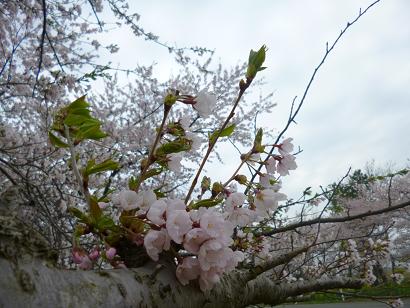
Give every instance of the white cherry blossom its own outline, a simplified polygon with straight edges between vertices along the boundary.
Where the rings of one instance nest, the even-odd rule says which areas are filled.
[[[198,254],[201,244],[207,240],[211,238],[210,237],[206,231],[204,229],[200,228],[196,228],[192,229],[185,235],[183,244],[185,249],[189,252],[194,254]]]
[[[160,231],[151,229],[148,232],[145,236],[144,241],[144,246],[146,249],[147,253],[154,261],[158,261],[159,257],[159,254],[164,250],[168,250],[170,247],[170,238],[166,230],[164,229],[158,230]]]
[[[288,155],[284,155],[280,160],[277,166],[277,172],[282,176],[289,175],[289,170],[295,170],[297,167],[297,165],[295,161],[295,156],[294,156],[290,154],[286,154]]]
[[[176,210],[172,211],[167,215],[166,228],[171,239],[176,243],[181,244],[185,234],[192,229],[192,222],[190,218],[189,213],[185,210]]]
[[[167,156],[167,163],[168,169],[176,173],[180,173],[182,165],[181,163],[182,157],[182,153],[172,153]]]
[[[147,218],[157,225],[161,225],[165,224],[164,214],[165,214],[167,208],[167,204],[165,200],[166,199],[159,199],[152,204],[147,213]]]
[[[139,207],[141,204],[143,200],[141,195],[138,195],[135,191],[129,190],[124,190],[113,196],[112,201],[115,205],[117,205],[123,209],[124,210],[131,210]]]
[[[281,201],[286,200],[287,196],[285,194],[276,192],[270,189],[264,189],[266,190],[261,190],[256,193],[255,198],[255,204],[257,213],[262,217],[265,217],[276,210],[278,206],[278,202]]]
[[[178,279],[182,285],[187,285],[191,279],[192,280],[196,279],[199,277],[200,273],[199,260],[195,257],[185,257],[183,260],[182,264],[178,265],[177,269],[176,270],[176,275]]]
[[[291,153],[293,151],[294,147],[293,143],[292,145],[293,138],[286,138],[279,146],[279,150],[280,154],[284,156]]]
[[[212,111],[215,107],[216,103],[216,97],[205,90],[205,89],[200,91],[195,99],[196,103],[193,105],[194,109],[198,112],[200,116],[205,118],[209,116],[212,112]]]

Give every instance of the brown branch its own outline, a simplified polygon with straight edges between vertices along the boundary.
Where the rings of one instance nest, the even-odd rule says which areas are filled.
[[[188,202],[195,187],[197,183],[202,170],[210,155],[223,130],[225,129],[229,122],[235,114],[235,110],[239,103],[243,95],[252,82],[252,79],[247,79],[246,83],[241,87],[240,88],[238,95],[230,112],[230,113],[226,119],[222,126],[218,131],[218,133],[211,143],[209,143],[208,149],[199,167],[185,199],[185,203],[189,203]]]
[[[311,246],[307,246],[290,252],[282,255],[275,259],[271,261],[268,261],[262,264],[257,266],[251,270],[249,272],[246,279],[249,281],[250,280],[254,279],[261,274],[275,267],[286,263],[290,261],[297,256],[307,251],[310,247]]]
[[[41,33],[40,45],[40,54],[37,72],[36,75],[35,83],[33,89],[32,96],[34,96],[35,91],[42,65],[43,60],[44,44],[46,34],[47,28],[46,30],[47,20],[47,15],[46,0],[42,0],[43,21],[42,34]]]
[[[408,202],[401,203],[394,206],[384,208],[379,210],[373,211],[368,211],[360,214],[349,216],[340,217],[318,218],[293,224],[288,225],[283,227],[277,228],[271,231],[259,234],[267,236],[288,231],[294,230],[301,227],[308,226],[316,224],[333,223],[352,221],[352,220],[361,219],[368,217],[382,214],[390,212],[404,208],[410,205],[410,201],[406,201]]]

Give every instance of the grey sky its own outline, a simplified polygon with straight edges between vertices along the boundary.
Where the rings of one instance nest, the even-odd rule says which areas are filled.
[[[352,27],[332,53],[318,75],[297,119],[298,125],[291,127],[287,134],[304,150],[297,158],[299,168],[284,180],[284,191],[293,196],[307,186],[325,185],[343,176],[349,167],[362,168],[368,160],[375,159],[377,165],[383,165],[394,161],[398,167],[406,166],[410,151],[410,111],[410,1],[383,0]],[[159,35],[161,40],[180,46],[203,46],[216,50],[216,58],[226,66],[244,62],[251,48],[255,49],[266,43],[269,49],[266,63],[267,69],[259,75],[266,77],[266,85],[259,90],[265,93],[275,91],[273,100],[279,104],[272,113],[259,119],[261,125],[281,129],[288,114],[291,101],[295,95],[301,96],[314,68],[319,62],[325,50],[325,43],[333,41],[346,23],[356,17],[360,7],[365,8],[372,1],[352,0],[331,1],[327,0],[249,1],[232,0],[226,1],[131,1],[136,12],[141,14],[141,25],[147,30]],[[160,77],[165,78],[173,73],[172,59],[165,48],[135,38],[125,28],[109,36],[108,41],[117,43],[122,49],[113,60],[124,66],[158,63],[156,71]],[[227,168],[233,169],[237,163],[237,153],[233,150],[224,155]],[[207,169],[221,176],[227,172],[219,172],[216,164]],[[235,159],[229,159],[233,154]]]

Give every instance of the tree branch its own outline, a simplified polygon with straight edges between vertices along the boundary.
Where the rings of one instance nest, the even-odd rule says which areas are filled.
[[[410,205],[410,201],[409,201],[393,206],[384,208],[379,210],[373,211],[368,211],[360,214],[349,216],[340,217],[318,218],[297,223],[288,225],[283,227],[277,228],[268,232],[265,232],[261,234],[266,236],[284,232],[294,230],[301,227],[308,226],[316,224],[333,223],[352,221],[352,220],[361,219],[368,217],[382,214],[390,212],[404,208]]]

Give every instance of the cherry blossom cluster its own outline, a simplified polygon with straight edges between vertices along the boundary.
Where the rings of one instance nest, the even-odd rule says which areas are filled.
[[[140,217],[145,216],[151,227],[144,237],[144,246],[147,253],[154,261],[158,261],[161,252],[170,250],[171,242],[180,245],[188,256],[178,256],[177,278],[185,286],[189,281],[199,278],[200,287],[203,291],[211,289],[214,284],[218,282],[222,274],[233,270],[243,258],[243,253],[239,251],[234,251],[229,247],[234,243],[232,238],[234,226],[231,222],[225,219],[224,215],[214,208],[206,208],[202,207],[197,210],[189,210],[181,199],[166,199],[162,198],[157,200],[154,192],[149,190],[138,193],[126,189],[113,198],[113,202],[125,210],[137,209],[137,213]]]

